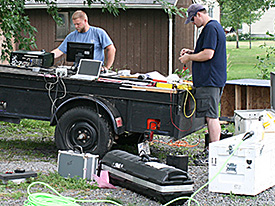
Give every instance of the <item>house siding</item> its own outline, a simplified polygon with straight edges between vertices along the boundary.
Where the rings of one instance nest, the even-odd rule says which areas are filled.
[[[36,10],[28,11],[25,13],[29,16],[31,24],[31,25],[35,27],[37,30],[36,38],[37,50],[45,49],[46,51],[50,51],[55,48],[56,45],[55,40],[55,23],[54,21],[45,10],[41,10],[40,9]]]
[[[174,41],[173,48],[173,70],[180,69],[184,68],[183,67],[182,63],[178,60],[180,51],[183,48],[188,48],[193,49],[194,47],[194,25],[190,23],[186,25],[187,24],[184,24],[186,18],[182,18],[178,16],[175,16],[174,23],[174,36],[173,43]],[[192,1],[179,0],[177,4],[178,7],[188,8],[192,3]],[[192,63],[191,62],[187,64],[187,68],[191,68]]]
[[[274,24],[275,18],[275,8],[271,8],[267,11],[266,11],[259,21],[257,21],[251,25],[251,32],[252,36],[265,37],[271,37],[268,35],[266,35],[266,32],[273,34],[275,33],[275,28]],[[244,34],[248,34],[249,32],[249,25],[245,24],[243,24],[242,33]]]

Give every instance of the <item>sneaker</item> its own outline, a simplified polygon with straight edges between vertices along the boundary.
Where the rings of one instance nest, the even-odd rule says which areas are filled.
[[[208,163],[209,151],[206,149],[193,156],[193,161],[196,166],[208,166]]]

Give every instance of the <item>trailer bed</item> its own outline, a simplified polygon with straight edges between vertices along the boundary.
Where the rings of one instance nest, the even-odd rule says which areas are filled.
[[[194,110],[194,102],[190,95],[186,90],[182,90],[158,88],[151,86],[150,81],[115,77],[102,76],[94,81],[71,79],[68,77],[56,77],[51,69],[43,69],[41,68],[39,72],[35,72],[30,69],[25,69],[8,66],[0,65],[0,120],[18,123],[21,119],[25,118],[50,121],[52,125],[56,125],[58,121],[67,111],[80,106],[90,107],[100,113],[104,116],[108,116],[106,121],[110,123],[110,126],[116,135],[120,135],[126,132],[131,133],[143,133],[152,131],[156,134],[161,134],[173,137],[179,139],[203,127],[205,122],[204,118],[196,118],[194,114],[190,118],[188,117]],[[187,94],[187,101],[184,100]],[[194,93],[193,89],[190,93]]]

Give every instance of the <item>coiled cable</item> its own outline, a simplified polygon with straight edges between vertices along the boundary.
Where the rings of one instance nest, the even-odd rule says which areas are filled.
[[[81,206],[76,202],[84,202],[97,203],[101,202],[110,203],[118,206],[122,206],[122,205],[114,201],[110,200],[78,200],[71,197],[67,197],[63,196],[59,193],[53,188],[49,185],[43,182],[33,182],[28,186],[27,191],[28,195],[28,199],[24,202],[24,206],[72,206]],[[55,193],[56,193],[56,195],[45,193],[32,193],[30,192],[30,188],[36,184],[40,184],[45,186],[47,187]]]

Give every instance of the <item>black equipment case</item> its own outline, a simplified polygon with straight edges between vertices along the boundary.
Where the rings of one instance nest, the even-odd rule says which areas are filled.
[[[53,66],[54,62],[54,54],[52,53],[47,52],[43,51],[33,51],[17,50],[19,51],[15,51],[11,52],[10,60],[10,64],[13,66],[25,66],[30,67],[32,66],[43,67],[47,68]]]
[[[163,203],[166,203],[175,198],[185,196],[190,196],[193,192],[193,181],[188,177],[187,172],[184,171],[171,166],[154,161],[150,161],[150,158],[145,158],[128,153],[124,151],[118,150],[114,150],[107,153],[103,158],[101,162],[101,169],[109,171],[110,181],[111,183],[129,189]]]

